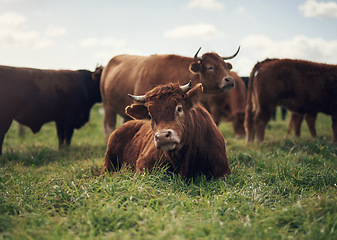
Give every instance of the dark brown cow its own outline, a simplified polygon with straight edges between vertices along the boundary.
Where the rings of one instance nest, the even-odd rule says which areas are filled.
[[[247,137],[247,141],[253,141],[256,133],[257,141],[263,141],[266,126],[272,115],[273,110],[279,105],[284,107],[293,112],[310,115],[321,112],[332,116],[332,138],[333,142],[337,142],[337,65],[330,65],[301,60],[281,59],[268,59],[264,61],[256,64],[251,73],[248,90],[245,123]]]
[[[121,55],[113,57],[102,72],[101,85],[101,90],[103,106],[105,111],[104,120],[104,126],[106,139],[115,128],[116,120],[116,113],[127,119],[129,117],[124,112],[125,107],[131,104],[132,100],[126,95],[130,93],[137,95],[143,94],[158,85],[165,84],[175,81],[181,84],[187,84],[191,79],[193,86],[198,83],[202,83],[206,93],[217,93],[231,89],[234,85],[234,79],[227,73],[232,67],[230,63],[224,62],[224,59],[230,59],[235,57],[239,50],[232,56],[223,58],[215,53],[206,53],[201,58],[197,57],[198,51],[193,58],[186,57],[175,55],[152,55],[147,57],[130,55]]]
[[[29,127],[33,133],[37,133],[45,122],[55,121],[58,135],[59,147],[65,144],[70,145],[74,129],[78,129],[88,121],[91,107],[96,103],[101,101],[99,83],[102,67],[97,68],[95,72],[84,70],[73,71],[69,70],[45,70],[29,68],[22,68],[6,66],[0,66],[0,155],[2,152],[2,145],[4,137],[10,126],[13,120]]]
[[[179,174],[184,177],[190,178],[200,173],[217,178],[226,176],[231,173],[227,158],[224,138],[212,119],[210,115],[198,102],[201,96],[203,89],[201,84],[197,84],[193,89],[189,90],[192,85],[191,83],[181,87],[177,84],[161,85],[148,92],[145,96],[132,96],[134,100],[142,101],[143,104],[136,103],[126,108],[126,113],[133,118],[138,120],[129,121],[123,124],[110,135],[105,156],[104,166],[101,173],[118,170],[122,165],[128,165],[134,168],[138,171],[150,170],[155,166],[168,165],[170,170]]]
[[[215,94],[204,94],[202,98],[202,102],[204,106],[208,109],[211,114],[213,119],[217,125],[220,123],[221,118],[232,123],[235,136],[237,138],[245,136],[244,121],[246,101],[246,87],[244,81],[238,76],[236,72],[230,71],[229,73],[233,78],[235,82],[235,86],[232,90],[221,93]]]

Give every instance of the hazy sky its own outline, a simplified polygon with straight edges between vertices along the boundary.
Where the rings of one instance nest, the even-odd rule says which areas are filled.
[[[295,58],[337,64],[337,0],[180,0],[172,0],[166,1],[152,0],[0,0],[0,64],[4,65],[59,69],[94,69],[97,64],[106,65],[113,56],[126,53],[139,55],[166,54],[170,53],[193,57],[198,48],[202,47],[201,53],[214,51],[223,56],[232,55],[240,44],[241,50],[238,56],[231,61],[234,70],[243,76],[249,74],[255,63],[268,57]]]

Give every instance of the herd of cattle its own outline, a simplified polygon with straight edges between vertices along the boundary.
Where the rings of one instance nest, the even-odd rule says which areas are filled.
[[[4,66],[0,66],[0,156],[5,135],[14,120],[31,128],[32,132],[37,133],[45,122],[55,121],[56,125],[59,147],[70,144],[74,129],[78,129],[88,121],[91,107],[96,103],[102,102],[104,109],[103,125],[107,146],[102,173],[119,169],[122,165],[129,165],[139,171],[163,164],[185,177],[191,177],[200,172],[208,176],[221,177],[231,174],[227,158],[224,139],[217,126],[222,119],[232,122],[234,131],[236,137],[246,137],[247,142],[254,141],[255,135],[258,141],[263,141],[267,123],[271,119],[276,106],[283,106],[291,112],[289,131],[294,128],[295,136],[299,136],[301,123],[305,118],[312,138],[316,137],[315,122],[318,111],[332,116],[332,140],[337,143],[337,66],[300,60],[282,59],[267,59],[255,65],[250,75],[247,88],[242,79],[232,70],[232,65],[225,61],[233,58],[239,53],[239,48],[232,56],[222,57],[213,52],[198,57],[199,49],[193,58],[174,55],[155,55],[147,56],[121,55],[113,57],[105,67],[97,67],[95,71],[47,70]],[[125,123],[116,129],[116,114],[123,117]]]

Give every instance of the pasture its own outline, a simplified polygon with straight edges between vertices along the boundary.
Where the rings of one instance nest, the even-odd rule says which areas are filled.
[[[220,128],[226,140],[228,157],[232,172],[231,176],[223,180],[207,180],[202,176],[186,181],[163,170],[157,170],[150,173],[138,174],[128,169],[103,177],[98,174],[103,165],[106,146],[103,139],[101,104],[92,107],[90,120],[84,127],[74,133],[71,147],[58,151],[56,132],[54,123],[45,124],[38,134],[34,135],[27,129],[24,138],[18,138],[18,127],[16,123],[12,125],[4,140],[3,154],[0,158],[0,238],[5,239],[337,239],[337,146],[331,143],[331,118],[322,114],[318,115],[316,126],[319,139],[311,140],[306,125],[302,124],[302,135],[300,140],[286,134],[289,117],[288,113],[286,121],[272,121],[268,124],[264,143],[247,145],[244,139],[235,139],[231,124],[222,122]]]

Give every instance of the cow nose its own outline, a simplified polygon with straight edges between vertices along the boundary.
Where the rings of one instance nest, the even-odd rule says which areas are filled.
[[[225,81],[228,82],[234,81],[233,80],[233,78],[229,77],[225,77]]]
[[[165,130],[167,131],[161,131],[156,133],[155,135],[155,139],[157,142],[162,141],[168,140],[170,138],[171,134],[172,134],[170,130]]]
[[[154,134],[154,142],[157,149],[161,149],[166,151],[174,149],[179,142],[180,144],[180,138],[177,133],[177,132],[171,129],[164,129],[159,131]]]
[[[233,88],[235,84],[234,81],[234,80],[231,76],[227,76],[223,78],[223,80],[220,85],[220,88],[224,90],[229,90]]]

